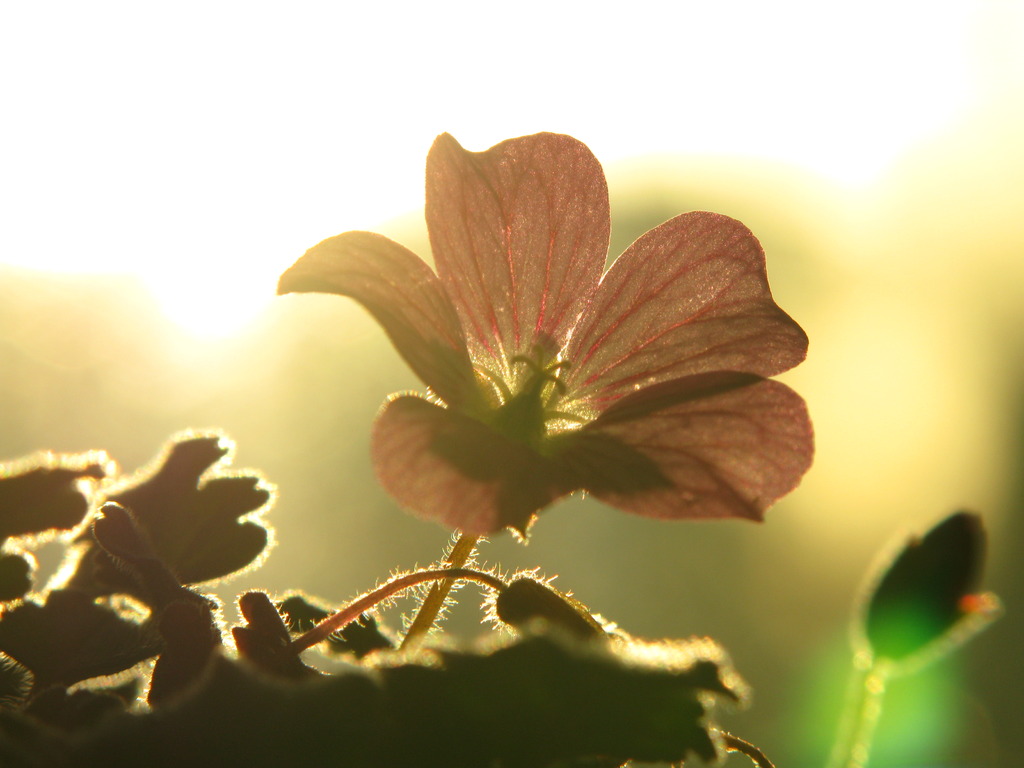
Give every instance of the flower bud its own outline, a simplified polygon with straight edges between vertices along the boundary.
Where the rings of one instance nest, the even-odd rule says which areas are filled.
[[[863,633],[874,657],[900,662],[914,655],[936,641],[950,636],[951,631],[982,604],[972,592],[978,587],[985,556],[985,534],[979,515],[959,511],[945,519],[921,537],[913,536],[890,563],[869,594],[863,619]]]

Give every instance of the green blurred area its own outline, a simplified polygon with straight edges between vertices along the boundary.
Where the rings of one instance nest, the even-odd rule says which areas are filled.
[[[483,545],[481,559],[509,569],[538,567],[589,606],[637,636],[711,635],[723,643],[756,692],[752,709],[726,717],[729,729],[762,747],[781,767],[822,764],[845,689],[850,609],[867,568],[900,531],[921,530],[958,507],[982,512],[989,530],[991,561],[984,584],[1002,596],[1009,614],[963,651],[920,677],[896,682],[873,765],[1005,765],[1024,745],[1018,726],[1024,681],[1018,665],[1024,621],[1021,617],[1024,484],[1024,231],[1024,114],[1010,105],[992,105],[906,157],[876,186],[850,190],[781,165],[730,158],[652,157],[608,169],[613,211],[613,256],[649,228],[684,210],[711,209],[743,220],[763,242],[776,301],[805,328],[812,342],[808,362],[782,378],[807,398],[818,435],[817,461],[801,487],[770,511],[766,522],[664,523],[632,517],[576,497],[543,513],[526,548],[505,535]],[[0,266],[0,458],[16,458],[44,448],[65,453],[104,448],[127,473],[151,459],[171,435],[188,427],[222,429],[238,443],[235,466],[260,468],[280,492],[271,520],[278,543],[262,567],[215,588],[226,603],[246,588],[297,589],[337,604],[370,587],[392,570],[432,562],[450,534],[402,513],[375,484],[367,450],[372,419],[388,393],[421,388],[362,309],[337,297],[305,296],[282,298],[235,338],[198,341],[166,320],[134,280],[108,276],[57,276]],[[383,231],[425,255],[425,234],[418,214],[390,223]],[[449,626],[468,636],[480,631],[477,594],[467,588]]]

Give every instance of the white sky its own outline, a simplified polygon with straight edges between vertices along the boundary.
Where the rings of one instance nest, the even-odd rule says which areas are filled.
[[[217,2],[137,3],[5,3],[0,19],[0,262],[51,270],[138,273],[173,317],[190,313],[223,330],[270,301],[277,275],[314,242],[349,228],[371,229],[384,219],[422,207],[424,154],[436,134],[448,130],[472,150],[539,129],[570,133],[588,143],[603,163],[652,152],[737,154],[783,160],[848,184],[867,185],[908,148],[944,128],[971,99],[979,7],[1000,3],[942,2],[634,2],[614,4],[615,12],[594,10],[595,4],[550,1],[509,3],[309,3]]]

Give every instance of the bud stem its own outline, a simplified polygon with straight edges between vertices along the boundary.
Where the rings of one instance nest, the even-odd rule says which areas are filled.
[[[872,743],[882,710],[882,702],[889,677],[890,663],[883,659],[862,663],[856,662],[847,701],[840,724],[840,730],[826,768],[863,768],[867,765]]]

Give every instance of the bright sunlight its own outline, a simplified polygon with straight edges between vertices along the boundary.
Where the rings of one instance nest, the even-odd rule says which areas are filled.
[[[0,87],[9,114],[0,196],[6,215],[0,243],[0,262],[43,270],[137,275],[171,319],[194,334],[224,335],[236,332],[269,304],[279,272],[305,249],[311,232],[325,237],[348,228],[366,229],[422,205],[421,159],[436,133],[451,131],[468,147],[482,150],[503,137],[541,130],[564,131],[585,139],[607,163],[641,153],[709,154],[768,158],[812,171],[844,185],[869,185],[910,147],[941,130],[968,105],[976,75],[973,51],[980,28],[994,23],[960,2],[934,5],[923,19],[912,4],[886,7],[884,25],[869,11],[846,14],[837,6],[794,2],[774,5],[744,4],[745,25],[733,24],[736,9],[703,4],[668,25],[657,21],[664,6],[632,7],[630,17],[532,2],[515,16],[463,4],[481,30],[501,26],[506,39],[527,41],[544,55],[494,55],[490,38],[439,25],[429,10],[407,10],[395,18],[338,4],[305,5],[285,16],[240,5],[181,3],[174,10],[126,3],[63,7],[59,15],[31,3],[8,7],[0,28],[0,60],[9,76]],[[730,27],[730,50],[698,30]],[[597,41],[610,46],[607,55],[591,51]],[[43,50],[30,41],[48,39]]]

